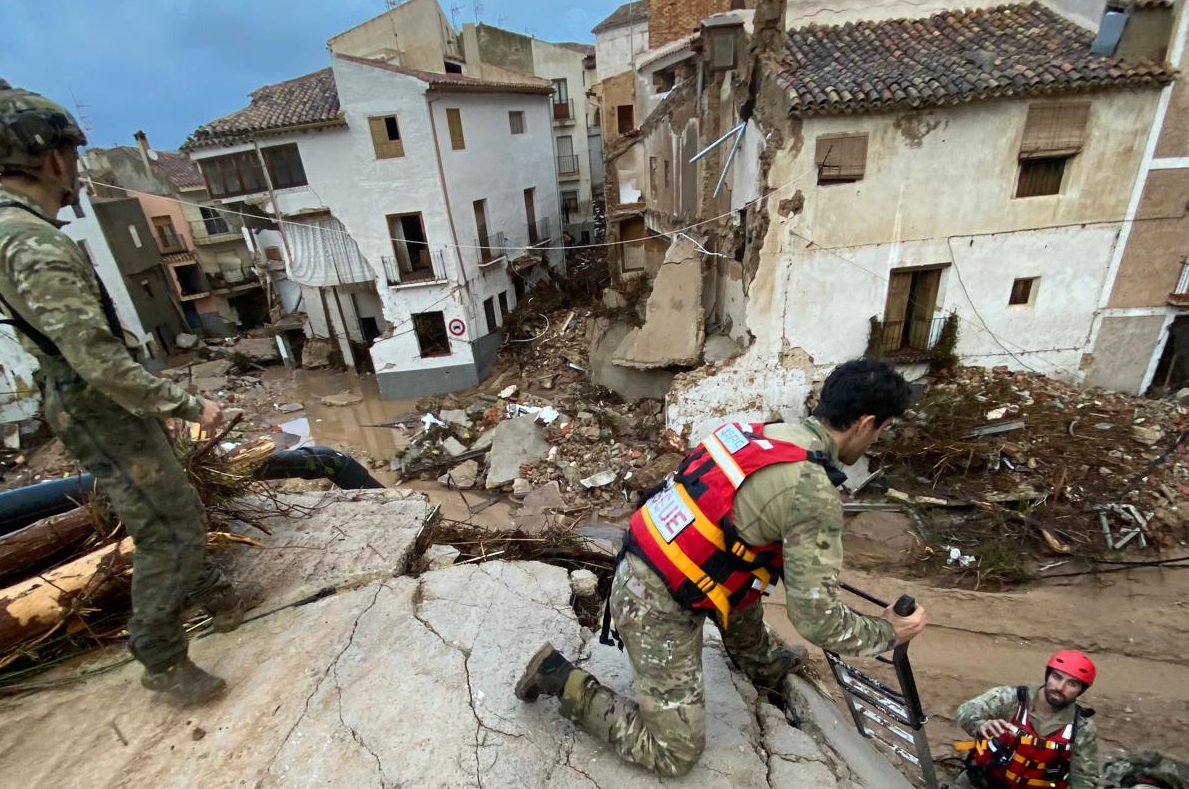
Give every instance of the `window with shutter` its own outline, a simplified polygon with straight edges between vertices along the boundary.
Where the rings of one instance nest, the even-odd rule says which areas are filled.
[[[452,150],[461,150],[465,149],[465,142],[462,125],[460,109],[456,108],[447,108],[446,111],[448,127],[451,143]]]
[[[508,111],[510,131],[513,135],[525,134],[525,115],[523,111]]]
[[[1066,157],[1075,155],[1082,150],[1090,106],[1086,103],[1074,104],[1034,105],[1029,108],[1019,153],[1020,159],[1037,158]]]
[[[274,188],[279,189],[308,185],[297,144],[287,144],[261,149]]]
[[[401,138],[398,122],[396,116],[382,116],[380,117],[369,117],[369,127],[375,153],[377,159],[399,158],[404,156],[403,142]]]
[[[816,143],[815,163],[818,171],[818,184],[850,183],[862,180],[864,176],[868,144],[868,134],[825,135],[818,137]]]

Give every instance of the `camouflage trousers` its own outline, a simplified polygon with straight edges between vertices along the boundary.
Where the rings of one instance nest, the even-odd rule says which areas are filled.
[[[609,743],[623,759],[667,777],[688,773],[703,751],[705,743],[705,698],[702,659],[704,614],[685,609],[674,600],[662,579],[637,557],[629,554],[618,565],[611,592],[611,611],[633,668],[637,701],[630,700],[601,685],[592,675],[578,669],[571,673],[561,697],[561,714],[592,734]],[[763,620],[762,605],[756,604],[732,613],[728,628],[721,630],[725,648],[735,664],[759,686],[776,688],[788,667],[777,660]]]
[[[185,606],[199,604],[226,591],[231,586],[219,569],[205,557],[206,510],[181,467],[159,421],[134,416],[72,374],[48,373],[45,378],[45,413],[48,423],[70,453],[95,479],[135,543],[132,586],[132,617],[129,623],[129,650],[150,671],[160,671],[182,660],[188,652],[182,619]]]

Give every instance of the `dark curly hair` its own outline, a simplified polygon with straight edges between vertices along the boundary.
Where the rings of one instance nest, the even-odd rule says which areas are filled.
[[[872,415],[878,425],[891,418],[901,416],[907,408],[912,394],[909,386],[902,376],[889,364],[877,359],[862,358],[849,361],[839,366],[828,376],[813,415],[837,430],[846,430],[864,415]]]

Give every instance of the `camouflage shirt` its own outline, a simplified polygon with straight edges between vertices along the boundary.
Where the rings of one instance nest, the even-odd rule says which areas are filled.
[[[102,308],[96,274],[73,241],[58,229],[64,224],[44,214],[39,207],[22,194],[0,187],[0,203],[19,203],[33,210],[11,207],[0,208],[0,295],[25,321],[52,341],[63,355],[53,359],[17,329],[22,346],[40,362],[42,369],[51,372],[66,365],[89,385],[134,415],[145,417],[177,417],[198,422],[202,413],[202,401],[169,381],[154,376],[130,358],[122,342],[113,335]]]
[[[989,720],[997,719],[1011,721],[1015,715],[1018,706],[1017,689],[1014,685],[994,688],[981,695],[967,701],[958,707],[955,717],[958,723],[970,736],[976,736],[979,726]],[[1074,738],[1070,780],[1071,789],[1098,789],[1100,774],[1095,721],[1091,718],[1080,717]],[[1041,690],[1029,689],[1031,723],[1036,732],[1042,736],[1050,734],[1073,721],[1074,706],[1070,705],[1053,716],[1046,718],[1039,715],[1035,709],[1035,699]]]
[[[821,465],[808,462],[774,464],[752,474],[739,490],[734,503],[735,526],[744,542],[753,545],[782,543],[788,617],[800,634],[819,647],[849,655],[869,656],[890,650],[896,643],[892,626],[886,619],[857,614],[840,600],[838,583],[842,565],[843,512],[840,496]],[[804,449],[823,451],[838,465],[837,446],[821,422],[811,418],[800,425],[776,423],[765,428],[765,436],[794,443]]]

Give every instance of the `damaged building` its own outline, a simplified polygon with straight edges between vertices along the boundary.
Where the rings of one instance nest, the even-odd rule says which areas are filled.
[[[256,239],[267,258],[282,262],[287,279],[277,290],[286,312],[304,311],[310,337],[331,339],[350,368],[375,370],[382,396],[395,398],[457,390],[473,385],[486,375],[500,344],[503,318],[547,267],[561,270],[556,162],[538,153],[552,149],[552,88],[547,82],[501,82],[398,66],[382,53],[373,58],[332,54],[329,68],[255,91],[248,107],[199,127],[184,147],[199,165],[213,201],[259,215]]]
[[[608,232],[619,300],[637,293],[638,313],[596,342],[595,355],[617,379],[639,370],[676,376],[668,393],[669,423],[697,434],[719,418],[799,414],[815,383],[837,363],[865,353],[888,357],[912,371],[931,358],[947,324],[958,328],[953,353],[965,364],[1032,370],[1081,384],[1111,369],[1115,389],[1146,389],[1178,320],[1183,263],[1186,184],[1183,167],[1184,92],[1174,78],[1185,39],[1183,4],[1144,1],[1128,8],[1122,25],[1111,9],[1095,22],[1066,14],[1060,3],[1034,3],[961,10],[897,2],[873,11],[858,3],[835,4],[824,17],[819,3],[773,1],[707,15],[695,29],[630,56],[632,113],[640,122],[606,142]],[[668,30],[664,7],[654,1],[638,24]],[[1112,321],[1128,321],[1130,342],[1120,343]],[[1119,358],[1132,360],[1129,375],[1120,377]],[[1127,255],[1127,234],[1141,249]]]

